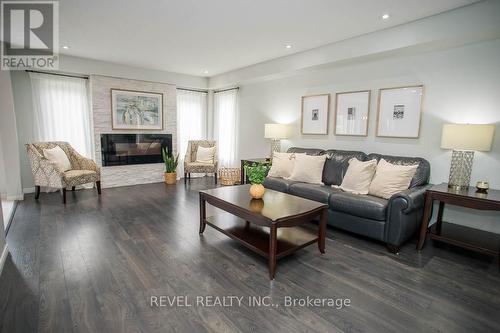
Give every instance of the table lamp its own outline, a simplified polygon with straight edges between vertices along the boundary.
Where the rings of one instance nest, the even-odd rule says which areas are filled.
[[[442,130],[441,148],[446,149],[453,149],[450,169],[448,186],[457,190],[465,188],[469,186],[474,155],[474,151],[490,151],[493,139],[495,127],[494,125],[453,124],[444,124]]]
[[[271,160],[274,152],[280,152],[281,148],[281,144],[280,140],[285,139],[289,137],[289,126],[282,124],[265,124],[265,139],[271,139]]]

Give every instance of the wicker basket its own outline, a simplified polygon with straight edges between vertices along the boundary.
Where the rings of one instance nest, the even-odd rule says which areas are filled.
[[[239,168],[222,168],[218,170],[218,175],[220,180],[220,184],[228,186],[231,185],[235,185],[236,183],[240,183],[241,179],[241,172]]]

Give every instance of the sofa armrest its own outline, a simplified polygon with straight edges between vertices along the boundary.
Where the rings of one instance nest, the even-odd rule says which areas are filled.
[[[433,185],[422,185],[400,192],[392,196],[389,200],[386,225],[385,230],[385,241],[390,245],[398,247],[413,236],[418,229],[420,225],[422,217],[426,190]]]
[[[389,205],[393,205],[393,202],[400,201],[399,205],[402,209],[404,213],[409,213],[418,209],[423,208],[425,199],[426,190],[433,186],[430,184],[414,187],[400,192],[393,195],[389,200]]]

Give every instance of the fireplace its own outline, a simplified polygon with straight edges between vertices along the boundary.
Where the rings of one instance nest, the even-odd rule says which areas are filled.
[[[101,143],[102,165],[107,166],[138,164],[163,163],[162,149],[167,148],[170,155],[172,151],[172,134],[101,134]]]

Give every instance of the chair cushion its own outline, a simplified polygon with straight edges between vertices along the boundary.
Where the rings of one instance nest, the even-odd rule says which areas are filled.
[[[47,149],[43,149],[43,154],[49,161],[53,163],[63,172],[71,169],[71,164],[66,154],[59,146],[55,146],[54,148]]]
[[[215,153],[215,147],[206,147],[198,146],[196,156],[196,162],[208,164],[213,164]]]
[[[89,170],[70,170],[65,172],[63,176],[65,185],[69,187],[70,186],[74,186],[98,181],[98,175],[95,171]]]
[[[289,194],[299,196],[308,199],[328,204],[329,202],[329,198],[332,193],[339,193],[340,189],[333,188],[329,186],[327,186],[316,184],[300,183],[296,183],[289,186]]]
[[[263,184],[265,188],[266,188],[282,192],[288,193],[290,185],[291,185],[297,182],[281,178],[275,177],[266,177],[266,178]]]
[[[208,173],[215,172],[215,165],[210,163],[192,162],[185,164],[184,172],[197,173]]]
[[[330,194],[329,203],[330,209],[365,218],[382,221],[386,220],[386,213],[388,204],[388,200],[370,195],[361,195],[344,192],[338,192]]]

